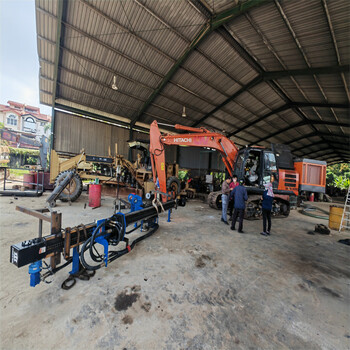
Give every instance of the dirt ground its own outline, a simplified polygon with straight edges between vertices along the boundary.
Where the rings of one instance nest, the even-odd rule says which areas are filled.
[[[42,283],[34,288],[29,287],[28,267],[18,268],[9,262],[11,244],[37,237],[38,220],[16,211],[14,206],[19,205],[35,209],[44,207],[46,194],[39,198],[22,198],[0,197],[1,226],[0,231],[0,275],[1,287],[0,294],[1,324],[0,339],[1,349],[136,349],[350,349],[350,247],[337,242],[343,238],[350,238],[350,233],[332,231],[330,236],[306,234],[318,223],[328,222],[302,215],[295,209],[287,219],[273,219],[272,235],[266,238],[260,235],[262,221],[244,221],[244,235],[232,230],[220,221],[220,213],[197,200],[192,200],[188,205],[173,212],[172,222],[168,223],[166,214],[161,214],[159,230],[151,237],[138,244],[132,252],[111,263],[107,268],[100,269],[90,281],[79,281],[69,292],[59,288],[70,270],[69,266],[58,272],[51,284]],[[63,227],[89,223],[96,219],[108,217],[113,213],[111,197],[103,199],[101,209],[84,208],[89,198],[84,194],[73,206],[59,202],[56,210],[63,214]],[[330,207],[327,203],[316,203],[324,208]],[[44,224],[44,235],[48,233],[48,224]]]

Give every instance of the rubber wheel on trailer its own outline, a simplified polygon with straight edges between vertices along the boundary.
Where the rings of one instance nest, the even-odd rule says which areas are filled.
[[[288,217],[290,213],[290,209],[289,205],[288,205],[284,203],[282,205],[281,203],[280,210],[282,215],[286,217]]]
[[[82,180],[78,174],[75,174],[71,181],[59,196],[59,199],[63,202],[68,202],[69,200],[73,202],[78,199],[82,192],[83,188]],[[55,181],[55,188],[62,182],[69,172],[70,171],[65,171],[60,173],[57,177]]]
[[[176,196],[180,193],[180,182],[178,178],[174,176],[167,178],[167,182],[166,185],[167,191],[172,191],[174,192]]]

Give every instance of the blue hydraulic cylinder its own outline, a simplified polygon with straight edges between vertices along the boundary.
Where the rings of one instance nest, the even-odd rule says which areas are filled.
[[[79,272],[79,256],[78,247],[74,247],[73,250],[72,268],[72,269],[69,273],[73,275]]]
[[[40,273],[42,269],[42,260],[39,260],[29,265],[29,271],[28,271],[30,275],[30,286],[33,287],[40,283],[41,280]]]

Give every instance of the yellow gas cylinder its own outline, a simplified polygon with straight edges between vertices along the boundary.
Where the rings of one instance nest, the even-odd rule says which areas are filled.
[[[342,218],[343,210],[343,208],[342,207],[338,207],[333,205],[334,206],[330,206],[329,219],[329,228],[335,230],[339,230]]]

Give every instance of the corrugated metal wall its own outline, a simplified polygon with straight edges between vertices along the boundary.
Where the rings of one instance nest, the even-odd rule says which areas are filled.
[[[211,155],[211,169],[215,170],[224,171],[226,170],[224,163],[223,163],[221,154],[218,152],[212,152]]]
[[[126,141],[129,140],[129,130],[124,128],[93,120],[84,118],[71,114],[59,111],[55,111],[55,134],[54,149],[59,152],[79,153],[84,148],[87,154],[91,155],[106,156],[110,147],[112,155],[114,155],[114,144],[118,143],[118,153],[128,157],[129,148]],[[179,147],[179,162],[180,168],[195,169],[207,170],[209,165],[209,157],[211,157],[211,169],[220,170],[226,169],[218,152],[210,152],[204,148],[196,147]],[[176,161],[177,146],[165,146],[165,152],[166,162],[170,164]],[[149,134],[134,131],[133,140],[142,140],[149,141]],[[133,151],[133,160],[135,160],[137,151]]]
[[[208,169],[209,159],[209,155],[208,151],[202,148],[198,147],[179,147],[179,162],[180,168],[197,169]]]
[[[126,141],[129,140],[129,130],[124,128],[118,127],[108,124],[84,118],[70,114],[58,111],[55,111],[55,132],[54,149],[59,152],[79,153],[83,147],[88,155],[107,156],[109,147],[113,156],[116,142],[118,145],[118,153],[127,157],[129,148]],[[149,140],[149,134],[141,133],[134,132],[134,139]]]
[[[192,169],[196,169],[200,170],[200,173],[207,173],[209,165],[209,157],[211,157],[210,163],[211,163],[210,169],[215,170],[220,170],[225,171],[225,166],[222,160],[220,153],[218,152],[209,151],[203,148],[197,147],[179,147],[179,162],[180,168]]]
[[[116,142],[118,146],[118,153],[128,157],[129,148],[126,141],[129,140],[129,130],[124,128],[119,127],[89,119],[84,118],[71,114],[59,111],[55,111],[55,132],[54,149],[59,152],[79,153],[84,148],[86,153],[90,155],[107,156],[109,147],[113,156]],[[176,146],[165,146],[166,161],[169,163],[176,161]],[[133,140],[144,140],[149,141],[149,134],[134,131],[133,136]],[[133,160],[135,160],[137,151],[133,151]]]

